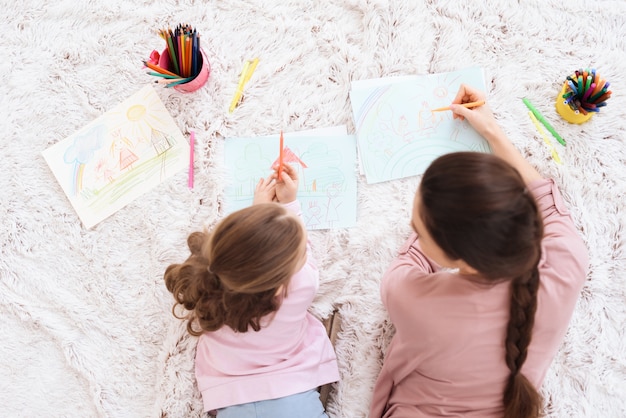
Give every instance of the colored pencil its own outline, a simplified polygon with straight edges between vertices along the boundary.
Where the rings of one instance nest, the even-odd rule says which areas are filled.
[[[279,180],[281,180],[282,169],[283,165],[283,156],[284,142],[283,131],[281,130],[280,134],[280,138],[279,143],[280,141],[279,164],[277,178]]]
[[[163,68],[152,62],[147,66],[154,71],[148,74],[159,77],[156,73],[177,77],[181,80],[186,78],[188,82],[200,73],[201,67],[201,55],[199,35],[196,29],[188,24],[178,24],[173,30],[170,28],[158,30],[159,36],[165,40],[167,53],[169,57],[170,64],[170,68]]]
[[[164,74],[172,76],[178,76],[178,75],[158,66],[147,61],[144,61],[144,65],[149,68],[153,70],[162,74]]]
[[[190,136],[190,157],[189,162],[188,181],[188,185],[189,189],[193,189],[194,183],[194,157],[195,135],[194,131],[191,131]]]
[[[192,49],[191,44],[192,46],[192,41],[191,37],[187,36],[185,40],[185,44],[186,44],[185,48],[186,52],[186,76],[188,77],[192,75],[192,69],[191,65],[192,59]]]
[[[186,69],[185,52],[186,54],[184,35],[180,37],[179,38],[180,49],[181,63],[181,76],[185,76],[186,78]]]
[[[179,76],[175,78],[168,78],[156,80],[154,83],[159,84],[171,85],[169,84],[175,85],[185,83],[190,81],[194,78],[193,77],[189,77],[185,78]]]
[[[147,74],[158,77],[160,77],[168,79],[180,79],[181,77],[177,75],[173,76],[171,75],[154,72],[147,72]]]
[[[171,36],[171,31],[167,31],[166,34],[167,43],[168,51],[170,58],[171,62],[173,63],[174,67],[176,73],[180,74],[180,70],[178,65],[178,61]]]
[[[178,80],[172,80],[171,82],[167,83],[162,83],[167,85],[165,86],[167,87],[172,87],[177,85],[186,83],[192,80],[193,80],[194,77],[189,77],[185,78],[182,78]]]
[[[461,104],[460,105],[466,108],[470,108],[477,107],[481,106],[485,104],[485,103],[486,102],[484,100],[473,102]],[[431,112],[436,112],[450,110],[450,106],[445,106],[447,107],[442,107],[434,109],[431,109]]]

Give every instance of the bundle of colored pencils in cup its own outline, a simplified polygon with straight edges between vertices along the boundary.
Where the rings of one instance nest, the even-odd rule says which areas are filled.
[[[186,83],[194,79],[200,71],[202,66],[202,60],[200,48],[200,37],[196,30],[187,24],[179,24],[172,32],[171,28],[159,30],[159,34],[166,42],[166,48],[170,64],[169,68],[164,68],[159,65],[160,57],[158,53],[153,52],[156,58],[149,61],[144,61],[144,65],[153,71],[147,72],[150,75],[162,78],[154,83],[166,84],[166,87],[170,87],[180,84]]]
[[[575,71],[572,75],[567,76],[565,94],[563,93],[564,103],[569,105],[572,110],[582,113],[586,115],[590,112],[599,112],[601,107],[606,106],[606,100],[612,95],[609,89],[610,83],[603,79],[597,74],[595,69],[580,69]]]

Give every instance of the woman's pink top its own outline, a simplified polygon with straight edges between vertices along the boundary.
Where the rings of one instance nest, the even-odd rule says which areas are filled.
[[[442,271],[421,252],[416,234],[412,234],[382,279],[381,296],[396,331],[387,352],[382,369],[375,386],[369,417],[503,417],[503,393],[509,374],[505,361],[504,343],[510,307],[510,282],[502,282],[494,285],[449,271]],[[542,257],[539,264],[540,280],[537,311],[527,358],[521,371],[535,387],[539,388],[565,334],[586,276],[588,265],[588,252],[576,230],[553,181],[541,179],[528,186],[536,199],[544,221],[544,238],[542,242]]]
[[[205,411],[256,401],[279,398],[313,389],[321,385],[339,380],[338,368],[334,351],[323,324],[308,311],[319,286],[319,272],[307,246],[307,261],[303,268],[292,277],[288,289],[288,294],[273,317],[267,316],[260,331],[236,332],[226,325],[216,332],[206,332],[199,337],[195,361],[197,385],[202,395]],[[300,215],[300,203],[296,201],[284,206]]]

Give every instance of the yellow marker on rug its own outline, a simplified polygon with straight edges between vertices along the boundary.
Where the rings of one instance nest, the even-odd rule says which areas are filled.
[[[245,85],[249,80],[254,72],[259,60],[257,57],[253,60],[247,60],[244,64],[240,77],[237,89],[229,107],[229,112],[232,113],[239,103],[243,94],[243,90]]]
[[[527,98],[522,98],[523,102],[527,107],[534,115],[538,121],[542,123],[547,130],[564,146],[567,144],[564,140],[549,123],[543,116],[530,102]]]
[[[551,152],[552,157],[556,163],[561,165],[562,162],[554,146],[549,140],[539,121],[533,112],[529,111],[528,113],[536,128],[543,139],[543,140],[548,146]]]

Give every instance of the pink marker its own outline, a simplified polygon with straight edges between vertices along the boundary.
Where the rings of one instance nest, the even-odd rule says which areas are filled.
[[[190,149],[189,166],[188,181],[188,185],[189,189],[193,189],[194,181],[194,148],[195,136],[194,131],[191,131],[190,138]]]

